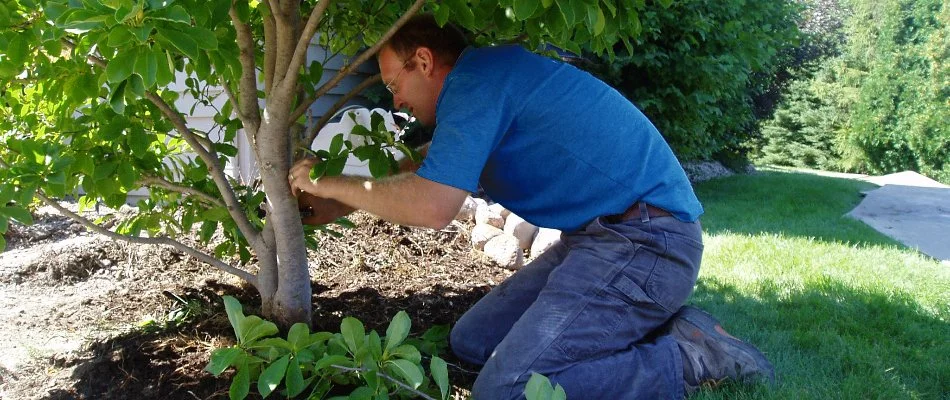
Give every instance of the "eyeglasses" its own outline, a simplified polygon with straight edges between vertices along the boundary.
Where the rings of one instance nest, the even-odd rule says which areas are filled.
[[[411,58],[405,61],[396,76],[387,83],[385,87],[392,95],[396,95],[397,90],[392,86],[406,68],[411,60]]]

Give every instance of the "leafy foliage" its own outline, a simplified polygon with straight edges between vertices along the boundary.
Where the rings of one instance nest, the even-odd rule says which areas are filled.
[[[376,331],[366,332],[362,323],[354,318],[344,318],[339,333],[319,332],[311,333],[305,324],[299,323],[292,326],[285,338],[274,336],[279,333],[276,325],[257,316],[245,316],[239,302],[231,296],[224,296],[225,309],[238,341],[236,345],[214,350],[206,370],[217,376],[230,368],[237,370],[228,393],[232,400],[243,399],[249,394],[254,381],[258,392],[264,399],[281,388],[284,395],[290,399],[310,390],[308,399],[324,399],[335,385],[353,388],[350,399],[402,398],[423,393],[434,393],[437,398],[446,399],[449,393],[447,365],[436,353],[428,353],[430,377],[426,377],[422,354],[416,346],[407,343],[410,327],[409,317],[403,310],[396,314],[382,338]],[[437,387],[437,392],[429,386],[434,382]],[[442,332],[445,327],[431,328]]]
[[[592,70],[616,87],[651,119],[681,159],[707,159],[720,152],[738,149],[754,128],[751,96],[768,85],[767,79],[775,68],[780,50],[796,42],[797,33],[794,18],[797,9],[791,1],[757,2],[738,0],[711,2],[695,0],[683,0],[666,9],[652,5],[640,16],[644,32],[628,48],[617,51],[616,61],[608,63],[604,59]]]
[[[821,64],[803,74],[802,83],[794,85],[793,91],[774,119],[765,124],[760,159],[767,162],[829,168],[868,173],[889,173],[906,169],[915,170],[950,183],[950,129],[945,122],[950,119],[949,87],[950,70],[945,61],[950,55],[949,35],[950,11],[940,0],[912,1],[899,0],[877,1],[852,0],[844,2],[853,13],[843,21],[843,31],[848,39]],[[814,152],[827,154],[829,162],[802,162],[800,155]],[[797,115],[798,121],[790,125],[789,115]]]
[[[147,187],[149,196],[138,203],[140,213],[107,232],[111,237],[173,246],[250,282],[260,291],[267,311],[286,325],[307,318],[310,298],[306,260],[305,243],[315,244],[311,231],[335,232],[322,226],[306,230],[292,222],[299,216],[284,179],[297,149],[310,147],[300,139],[320,130],[320,123],[313,120],[310,107],[377,52],[379,41],[407,16],[420,11],[432,12],[441,23],[452,22],[471,32],[479,44],[519,41],[540,52],[550,44],[572,50],[611,54],[616,42],[629,43],[642,31],[641,15],[647,7],[644,1],[600,0],[341,0],[337,1],[247,0],[0,0],[0,160],[1,231],[11,219],[26,220],[27,209],[37,198],[45,202],[72,196],[85,208],[102,202],[114,208],[124,203],[131,191]],[[334,152],[325,154],[325,172],[336,172],[349,152],[370,161],[375,173],[384,174],[392,168],[392,151],[402,146],[391,138],[372,135],[368,150],[338,142]],[[226,173],[237,156],[237,135],[243,135],[261,172],[261,184],[237,180]],[[192,232],[213,249],[209,254],[176,240]],[[214,125],[198,129],[185,119],[210,109]],[[307,56],[311,42],[326,48],[326,58]],[[334,76],[325,66],[339,55],[346,60]],[[261,272],[253,275],[245,267],[256,260]]]

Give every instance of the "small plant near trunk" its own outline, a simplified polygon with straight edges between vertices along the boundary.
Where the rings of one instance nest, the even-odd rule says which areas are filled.
[[[355,399],[379,399],[420,397],[428,399],[447,399],[449,394],[447,363],[433,352],[429,358],[429,377],[426,377],[422,354],[418,348],[440,350],[444,345],[434,345],[432,340],[441,337],[444,344],[446,327],[436,327],[412,342],[422,345],[407,344],[410,322],[408,315],[402,310],[394,316],[383,338],[374,329],[367,334],[360,320],[350,317],[343,319],[339,333],[311,332],[305,323],[293,324],[285,338],[276,336],[279,331],[274,323],[253,315],[245,316],[241,304],[233,297],[223,296],[226,311],[237,338],[237,345],[214,350],[206,370],[217,376],[232,367],[236,370],[229,392],[230,400],[243,399],[250,393],[252,382],[257,381],[257,390],[265,399],[282,386],[281,395],[287,398],[295,398],[309,389],[308,399],[326,399],[334,385],[356,387],[347,397],[331,397]],[[432,381],[437,385],[437,389],[431,388]]]

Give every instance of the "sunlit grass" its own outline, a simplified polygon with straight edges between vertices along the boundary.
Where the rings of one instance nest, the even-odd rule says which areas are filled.
[[[728,330],[758,346],[773,361],[782,382],[775,388],[733,386],[699,393],[695,398],[870,399],[947,399],[950,387],[950,269],[882,235],[862,223],[842,216],[860,202],[860,191],[871,187],[861,182],[796,173],[773,172],[757,175],[731,177],[701,184],[696,190],[707,212],[703,217],[706,249],[697,290],[690,301],[718,316]]]

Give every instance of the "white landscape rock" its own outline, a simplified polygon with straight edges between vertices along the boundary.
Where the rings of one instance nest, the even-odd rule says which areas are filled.
[[[466,221],[474,218],[476,210],[478,206],[478,202],[469,195],[464,201],[458,213],[455,218],[455,220]]]
[[[510,214],[506,219],[504,227],[504,232],[515,237],[519,240],[519,244],[522,249],[526,250],[531,248],[534,239],[539,230],[539,228],[515,214]]]
[[[484,250],[487,242],[493,238],[503,234],[504,231],[496,227],[486,224],[476,224],[471,233],[471,240],[473,248],[480,250]]]
[[[507,210],[505,207],[500,204],[496,203],[489,205],[489,209],[497,213],[503,218],[507,219],[511,213],[511,211]]]
[[[540,228],[535,236],[535,237],[530,249],[530,256],[533,258],[537,257],[545,251],[556,244],[560,241],[561,231],[556,229],[546,228]]]
[[[476,224],[485,224],[493,226],[500,229],[504,228],[505,219],[497,212],[491,209],[487,204],[485,205],[479,204],[475,214]]]
[[[518,239],[513,236],[506,234],[502,234],[491,239],[485,244],[484,253],[488,256],[495,262],[506,269],[516,270],[523,266],[524,262],[523,252],[520,247]]]

